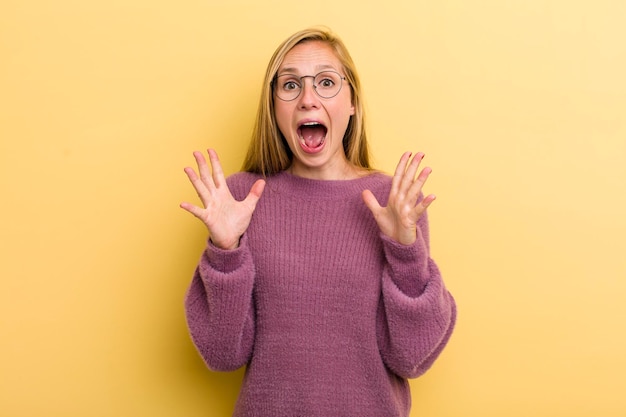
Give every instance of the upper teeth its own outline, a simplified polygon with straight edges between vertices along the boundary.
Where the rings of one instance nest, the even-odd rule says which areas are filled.
[[[314,122],[307,122],[302,124],[305,126],[308,126],[317,125],[320,123]]]

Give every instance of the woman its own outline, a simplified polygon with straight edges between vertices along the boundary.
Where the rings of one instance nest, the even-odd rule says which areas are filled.
[[[436,197],[420,192],[431,171],[418,168],[424,155],[404,153],[392,178],[371,168],[369,164],[360,83],[348,51],[337,37],[324,29],[309,29],[294,34],[277,49],[268,66],[254,133],[243,171],[225,179],[216,152],[208,150],[210,167],[201,153],[194,152],[199,174],[189,167],[184,169],[204,205],[180,204],[208,227],[209,240],[190,285],[185,302],[188,325],[192,339],[209,368],[226,372],[246,365],[246,372],[233,416],[397,416],[408,417],[411,400],[407,379],[419,376],[431,366],[449,340],[456,318],[456,307],[441,278],[437,266],[430,257],[426,210]]]

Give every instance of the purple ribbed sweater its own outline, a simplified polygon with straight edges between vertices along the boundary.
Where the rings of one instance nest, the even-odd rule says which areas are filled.
[[[361,197],[363,189],[370,189],[382,205],[386,204],[391,182],[389,176],[377,172],[357,180],[325,181],[305,179],[283,172],[269,178],[252,220],[237,249],[225,252],[209,244],[202,256],[188,291],[185,303],[188,326],[194,343],[209,368],[223,372],[248,365],[234,413],[235,417],[323,417],[338,416],[379,417],[408,417],[411,401],[407,379],[419,376],[431,366],[449,340],[456,318],[455,302],[445,287],[437,267],[429,255],[427,216],[420,218],[417,242],[410,246],[403,246],[383,236]],[[238,173],[227,179],[234,198],[243,199],[259,176],[251,173]]]

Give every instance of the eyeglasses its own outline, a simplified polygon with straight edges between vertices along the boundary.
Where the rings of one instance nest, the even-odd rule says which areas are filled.
[[[304,88],[304,78],[313,78],[313,88],[317,95],[323,98],[331,98],[336,96],[340,91],[342,87],[342,81],[347,79],[334,71],[324,71],[314,75],[308,75],[300,77],[293,74],[285,74],[277,76],[273,83],[277,97],[284,101],[291,101],[296,99]]]

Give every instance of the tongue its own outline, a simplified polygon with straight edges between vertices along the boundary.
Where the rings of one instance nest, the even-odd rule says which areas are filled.
[[[301,126],[301,135],[305,142],[308,147],[313,148],[320,146],[325,136],[326,130],[323,126],[319,125],[315,126]]]

